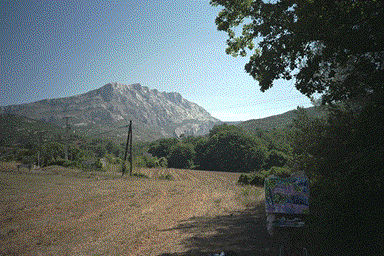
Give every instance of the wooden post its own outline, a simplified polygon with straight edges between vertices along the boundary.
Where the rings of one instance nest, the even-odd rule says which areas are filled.
[[[132,174],[133,162],[132,147],[133,134],[132,133],[132,120],[130,120],[129,132],[130,136],[130,177]]]
[[[125,163],[126,165],[126,161],[128,150],[129,142],[130,142],[131,126],[132,121],[130,121],[129,129],[128,132],[126,145],[124,157],[123,161],[122,170],[122,176],[124,176],[126,168]]]

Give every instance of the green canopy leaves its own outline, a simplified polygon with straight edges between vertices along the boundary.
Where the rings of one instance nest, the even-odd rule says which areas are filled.
[[[358,96],[369,96],[383,91],[384,31],[384,5],[382,1],[369,0],[363,1],[339,1],[329,0],[295,1],[291,0],[271,1],[211,0],[212,6],[223,6],[215,21],[218,30],[227,32],[228,36],[226,52],[234,56],[251,54],[249,61],[245,66],[245,71],[258,81],[262,92],[270,88],[275,80],[283,78],[289,80],[296,77],[296,88],[302,93],[308,96],[318,93],[323,94],[323,102],[333,102],[354,98]],[[242,29],[241,35],[236,35],[234,30],[238,27]],[[252,52],[248,51],[253,49],[256,41],[259,46]]]

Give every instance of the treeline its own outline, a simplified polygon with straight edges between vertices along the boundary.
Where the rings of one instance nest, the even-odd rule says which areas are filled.
[[[293,170],[304,170],[310,177],[312,185],[311,194],[311,200],[312,232],[331,249],[317,248],[319,251],[324,250],[323,256],[331,252],[338,255],[343,255],[353,247],[354,255],[363,255],[367,252],[382,251],[384,245],[377,241],[382,241],[382,235],[378,230],[378,219],[380,215],[376,207],[382,199],[382,172],[384,148],[383,133],[383,121],[382,117],[384,110],[381,99],[376,98],[367,103],[345,103],[341,105],[329,107],[329,113],[327,118],[311,118],[302,110],[298,110],[293,129],[293,157],[287,166]]]
[[[231,172],[241,172],[245,173],[256,172],[263,170],[267,170],[273,167],[284,167],[292,155],[292,150],[289,129],[278,129],[271,131],[267,131],[259,130],[255,133],[248,133],[237,126],[224,124],[219,126],[215,126],[207,136],[197,137],[184,137],[180,139],[173,138],[157,140],[149,145],[148,152],[158,159],[164,157],[167,161],[168,167],[173,168],[198,169],[203,170]]]
[[[105,157],[112,162],[120,163],[118,159],[122,154],[123,150],[122,145],[118,145],[109,140],[96,138],[86,138],[71,133],[68,138],[63,134],[51,134],[47,133],[40,136],[25,136],[20,139],[16,145],[12,143],[8,143],[5,140],[1,141],[0,150],[0,161],[18,161],[24,163],[32,163],[40,165],[42,167],[50,165],[59,165],[84,169],[88,169],[91,164],[94,169],[101,170],[101,166],[102,166],[99,160]],[[66,144],[67,146],[66,140],[68,140],[68,160],[65,160]]]

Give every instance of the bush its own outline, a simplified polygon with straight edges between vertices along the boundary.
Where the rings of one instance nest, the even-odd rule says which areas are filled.
[[[250,182],[250,185],[259,186],[265,185],[264,184],[264,182],[265,178],[269,175],[265,175],[261,173],[255,173]]]
[[[171,174],[166,174],[168,175],[163,175],[159,176],[159,179],[162,180],[172,180],[173,178]]]
[[[132,176],[135,176],[136,177],[149,179],[149,177],[147,175],[139,173],[132,173],[131,177]]]
[[[273,149],[268,153],[266,163],[266,168],[268,169],[274,166],[281,167],[282,167],[285,165],[289,158],[286,154],[280,151],[278,151],[274,149]]]
[[[273,167],[268,170],[264,170],[259,172],[255,172],[247,174],[241,174],[239,178],[238,183],[246,185],[251,184],[249,185],[262,186],[264,183],[265,178],[271,175],[275,175],[281,177],[290,177],[292,172],[289,169],[281,167]]]
[[[194,167],[193,166],[193,160],[195,153],[194,148],[193,150],[193,145],[189,144],[185,144],[179,143],[171,147],[171,150],[169,155],[167,158],[168,163],[169,167],[176,168],[182,168],[186,169]]]
[[[285,178],[286,177],[290,177],[292,173],[293,172],[289,169],[283,167],[279,167],[273,166],[275,167],[272,167],[268,170],[267,171],[263,171],[261,172],[264,176],[264,178],[268,177],[270,175],[274,175]]]
[[[157,158],[152,156],[148,156],[144,155],[143,158],[143,162],[144,160],[145,167],[150,168],[155,168],[156,166],[156,164]]]
[[[238,183],[246,185],[249,185],[251,180],[252,180],[252,174],[241,174],[239,178]]]
[[[157,163],[159,167],[166,168],[168,167],[168,162],[166,158],[165,157],[161,157],[161,158],[157,160]]]

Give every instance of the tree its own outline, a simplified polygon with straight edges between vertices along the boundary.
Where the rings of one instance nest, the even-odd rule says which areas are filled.
[[[175,138],[171,138],[167,139],[160,139],[152,143],[151,144],[149,148],[148,152],[155,156],[159,158],[163,157],[167,157],[170,153],[171,149],[171,147],[178,143],[178,140]]]
[[[289,159],[287,155],[280,151],[278,151],[274,149],[272,149],[269,153],[268,151],[266,162],[266,167],[264,168],[268,169],[275,166],[278,167],[283,167]]]
[[[55,142],[51,142],[47,144],[45,144],[42,148],[42,153],[43,163],[48,164],[51,162],[58,160],[58,158],[64,158],[64,154],[65,148],[61,143]]]
[[[218,30],[227,32],[228,36],[226,53],[235,56],[246,56],[250,50],[254,49],[254,42],[259,39],[258,48],[254,50],[248,62],[245,66],[246,72],[259,82],[261,92],[271,88],[275,80],[296,78],[296,88],[302,93],[309,96],[319,92],[323,97],[323,103],[327,103],[360,97],[374,96],[382,101],[384,73],[384,2],[375,0],[357,0],[353,1],[343,0],[314,0],[302,1],[284,0],[278,1],[248,0],[212,0],[210,5],[223,7],[215,20]],[[242,32],[241,36],[236,36],[234,29],[242,25]]]
[[[167,160],[168,162],[168,167],[180,168],[184,168],[187,169],[192,167],[193,165],[193,160],[195,152],[192,145],[188,144],[179,143],[171,147],[170,153]]]
[[[120,148],[114,143],[112,141],[108,141],[105,147],[108,153],[111,154],[116,155],[114,156],[118,157],[120,152]]]
[[[309,117],[302,108],[297,110],[297,117],[294,121],[294,137],[293,148],[294,158],[288,164],[292,170],[304,170],[308,173],[313,184],[311,192],[312,196],[311,204],[314,226],[314,233],[328,234],[324,238],[326,243],[332,249],[331,253],[327,252],[321,252],[322,255],[334,254],[345,255],[377,254],[371,252],[380,249],[376,246],[357,239],[363,235],[369,237],[374,241],[379,240],[381,235],[374,223],[378,222],[377,216],[380,216],[380,209],[376,207],[382,200],[382,171],[383,161],[381,155],[384,150],[384,138],[382,114],[384,109],[381,105],[370,104],[362,110],[357,111],[345,105],[331,108],[326,119]],[[340,244],[337,238],[345,233],[351,234],[349,241],[344,241]],[[349,223],[359,223],[359,229]]]
[[[200,144],[201,142],[196,146],[196,150],[203,153],[199,160],[201,169],[218,171],[239,172],[248,172],[261,169],[265,162],[267,149],[259,139],[250,137],[243,133],[241,129],[235,126],[223,124],[225,125],[216,126],[211,130],[208,141],[204,144]]]
[[[97,145],[93,148],[93,149],[96,154],[98,158],[100,158],[104,157],[107,152],[107,149],[103,146],[105,145],[99,144]]]

